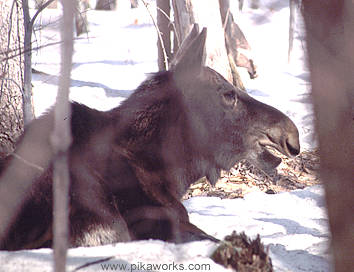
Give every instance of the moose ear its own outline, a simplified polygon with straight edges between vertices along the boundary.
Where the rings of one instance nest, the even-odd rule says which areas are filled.
[[[188,35],[183,41],[179,48],[174,57],[170,63],[170,67],[169,68],[171,69],[176,66],[176,65],[180,60],[185,52],[189,47],[195,38],[198,36],[199,32],[199,25],[195,23],[192,29]]]
[[[176,62],[171,69],[179,73],[195,75],[200,73],[201,69],[204,65],[205,61],[205,45],[206,41],[207,29],[203,28],[202,32],[195,36],[195,32],[198,32],[198,25],[195,24],[193,29],[190,34],[182,45],[180,49],[181,52],[178,52],[176,56],[177,57]]]

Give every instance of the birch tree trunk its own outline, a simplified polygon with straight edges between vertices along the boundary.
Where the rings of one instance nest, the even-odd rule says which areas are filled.
[[[234,21],[232,13],[230,9],[230,0],[219,0],[220,7],[220,11],[223,27],[225,38],[225,43],[229,62],[233,80],[233,84],[241,89],[246,89],[244,87],[236,66],[246,67],[252,79],[256,73],[254,68],[253,61],[248,59],[248,58],[239,52],[239,48],[241,48],[245,51],[250,49],[248,43],[243,34],[241,30]]]
[[[174,15],[174,20],[177,32],[177,34],[176,32],[178,42],[177,45],[179,46],[182,41],[186,38],[191,30],[192,26],[195,22],[191,0],[172,0]],[[177,52],[178,48],[174,48],[174,52]]]
[[[37,9],[43,6],[48,0],[35,0],[35,8]],[[52,1],[48,7],[49,8],[57,8],[57,2],[59,1],[55,0],[53,1]]]
[[[206,45],[206,65],[212,68],[225,77],[228,81],[233,82],[233,78],[228,60],[225,44],[224,32],[221,20],[220,12],[220,8],[218,0],[209,0],[207,4],[204,0],[173,0],[175,18],[178,35],[182,42],[191,29],[193,23],[198,23],[201,29],[203,27],[207,27],[208,31]]]
[[[117,4],[116,1],[118,0],[98,0],[96,5],[96,9],[99,10],[113,10],[115,9]],[[121,1],[123,0],[119,0]]]
[[[334,258],[336,272],[354,271],[354,184],[353,179],[354,159],[354,112],[353,108],[354,98],[354,53],[353,49],[354,39],[354,3],[350,0],[337,0],[321,1],[303,0],[303,13],[306,27],[309,64],[311,75],[313,100],[316,120],[315,124],[318,133],[321,164],[321,176],[326,192],[326,199],[332,238],[331,245]]]
[[[202,29],[202,27],[208,27],[208,33],[206,45],[206,54],[207,56],[206,65],[212,68],[224,76],[229,81],[239,88],[244,89],[241,79],[236,69],[237,57],[233,58],[233,54],[227,52],[227,41],[231,40],[230,45],[234,40],[225,38],[225,33],[235,34],[230,30],[229,32],[225,32],[223,21],[231,29],[233,21],[231,20],[233,16],[226,16],[226,14],[230,14],[228,1],[215,0],[209,0],[208,2],[201,0],[172,0],[174,15],[178,38],[181,42],[187,36],[193,24],[198,23]],[[236,43],[235,41],[235,46],[230,46],[230,50],[235,50]],[[177,52],[174,47],[174,52]]]
[[[23,72],[24,68],[23,55],[23,44],[24,38],[23,17],[21,1],[16,1],[0,0],[0,156],[14,151],[14,145],[17,139],[23,133],[23,112],[22,108],[23,102],[22,92],[23,88]]]
[[[76,36],[78,36],[84,33],[88,33],[89,30],[88,25],[87,12],[89,8],[89,1],[87,0],[74,0],[76,1],[75,20],[75,24]]]
[[[131,2],[131,8],[137,8],[139,3],[139,0],[133,0],[129,1]]]

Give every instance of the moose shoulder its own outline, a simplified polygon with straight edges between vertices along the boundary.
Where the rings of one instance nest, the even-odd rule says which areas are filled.
[[[204,65],[206,28],[200,32],[196,24],[182,45],[169,71],[157,73],[142,83],[134,93],[120,106],[108,112],[100,112],[73,102],[71,124],[73,139],[69,152],[71,186],[70,191],[70,234],[69,241],[71,246],[92,246],[115,242],[153,238],[176,242],[206,239],[214,239],[189,222],[188,214],[179,200],[191,183],[204,176],[212,183],[216,182],[222,169],[228,169],[241,159],[246,159],[268,172],[274,169],[281,160],[268,151],[269,146],[288,156],[298,155],[300,149],[297,129],[291,120],[279,111],[255,100],[229,83],[218,73]],[[18,213],[12,221],[5,237],[1,242],[0,248],[11,250],[26,248],[51,247],[52,241],[52,157],[45,165],[44,170],[38,174]],[[31,166],[15,158],[10,158],[4,173],[18,166],[24,171],[32,171]],[[54,113],[50,113],[34,122],[28,130],[36,129],[43,123],[49,131]]]

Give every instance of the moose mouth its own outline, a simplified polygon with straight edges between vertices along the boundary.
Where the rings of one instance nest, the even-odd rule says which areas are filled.
[[[300,150],[300,146],[299,143],[298,138],[293,139],[291,138],[286,138],[280,139],[276,141],[269,136],[270,135],[265,134],[266,137],[263,139],[258,141],[257,145],[259,148],[255,160],[253,158],[252,162],[256,164],[260,168],[264,171],[269,174],[273,173],[275,168],[281,163],[281,153],[287,157],[293,157],[299,154]]]
[[[260,141],[259,143],[261,147],[265,150],[278,157],[279,157],[278,152],[290,158],[294,157],[299,154],[300,150],[300,148],[298,144],[295,146],[289,142],[289,140],[285,139],[287,140],[282,141],[279,143],[274,142],[270,140],[271,141]]]

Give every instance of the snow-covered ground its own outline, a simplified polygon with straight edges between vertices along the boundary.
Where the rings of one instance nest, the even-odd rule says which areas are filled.
[[[238,232],[245,231],[247,235],[254,237],[259,233],[263,242],[269,247],[275,271],[331,271],[328,247],[329,235],[328,224],[323,197],[323,190],[320,185],[300,190],[272,195],[260,192],[247,194],[244,199],[223,200],[215,197],[194,197],[184,202],[193,223],[210,234],[220,239],[234,230]],[[90,32],[76,40],[72,78],[71,99],[78,101],[101,110],[106,110],[116,106],[132,92],[146,77],[146,73],[157,71],[156,32],[145,8],[141,5],[139,9],[131,10],[127,8],[113,12],[93,11],[88,12]],[[289,11],[287,1],[263,0],[267,5],[257,10],[252,10],[246,6],[241,14],[236,14],[240,25],[253,49],[254,58],[258,69],[259,77],[254,80],[247,79],[247,71],[242,71],[244,83],[250,94],[259,100],[277,107],[293,119],[299,128],[302,148],[306,149],[315,147],[312,124],[313,117],[309,95],[309,74],[305,67],[301,26],[301,21],[297,19],[293,53],[289,65],[287,55]],[[150,240],[89,248],[69,249],[68,271],[72,271],[87,263],[106,259],[105,261],[82,268],[77,271],[182,271],[228,271],[207,258],[217,245],[208,241],[195,242],[179,245]],[[56,85],[59,73],[59,45],[51,45],[33,54],[34,68],[53,76],[33,74],[35,111],[38,116],[55,101]],[[0,251],[0,271],[52,271],[52,251],[47,249],[10,252]],[[34,46],[59,40],[57,29],[52,25],[36,35],[37,42]],[[46,10],[41,18],[42,22],[55,21],[57,11]],[[162,266],[153,268],[148,264]]]
[[[308,272],[330,271],[328,244],[329,234],[323,198],[323,191],[319,185],[301,190],[297,190],[290,193],[283,193],[275,195],[269,195],[261,192],[247,194],[244,199],[222,199],[214,197],[194,197],[184,202],[190,216],[191,222],[217,238],[222,238],[226,235],[231,234],[232,230],[245,231],[248,236],[255,237],[259,232],[262,242],[269,246],[270,253],[275,271]],[[230,271],[213,262],[209,257],[218,245],[209,241],[194,242],[177,245],[155,240],[150,240],[87,248],[77,248],[69,250],[67,271],[72,271],[88,263],[92,264],[78,271],[93,272],[109,270],[121,271],[192,271],[196,270],[209,271]],[[51,271],[52,263],[52,250],[48,249],[14,251],[12,252],[0,251],[0,271],[28,271],[32,272]],[[149,270],[149,265],[156,265],[154,270]],[[159,264],[161,269],[155,269]],[[94,264],[98,260],[102,261]]]

